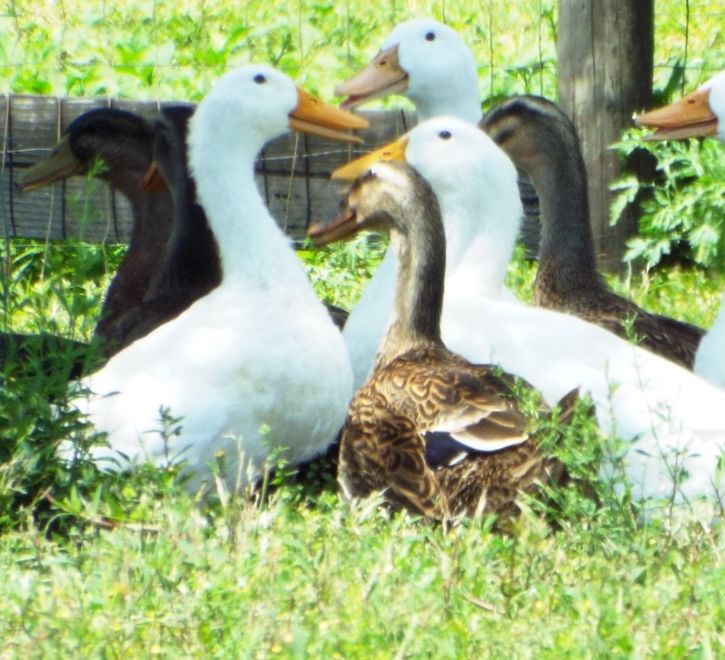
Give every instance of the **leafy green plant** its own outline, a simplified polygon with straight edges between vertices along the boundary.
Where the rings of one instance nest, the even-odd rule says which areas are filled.
[[[349,310],[354,306],[385,253],[387,241],[379,236],[367,233],[349,240],[323,249],[312,249],[304,246],[298,253],[305,263],[307,272],[319,297],[328,302]]]
[[[611,208],[611,223],[617,222],[627,204],[637,203],[641,210],[639,233],[628,241],[627,260],[641,260],[649,267],[655,266],[672,253],[682,254],[700,266],[723,266],[725,253],[725,148],[715,140],[689,141],[650,142],[643,140],[643,132],[634,129],[625,133],[622,140],[614,147],[625,157],[642,148],[656,159],[658,174],[654,182],[640,180],[634,175],[627,175],[611,186],[617,193]]]

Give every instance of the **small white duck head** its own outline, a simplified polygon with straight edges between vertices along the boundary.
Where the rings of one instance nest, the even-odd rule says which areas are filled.
[[[291,129],[345,141],[361,141],[343,131],[347,129],[367,128],[368,124],[364,119],[325,104],[298,87],[284,74],[269,66],[261,65],[248,65],[230,71],[218,79],[211,90],[204,98],[194,114],[191,132],[201,132],[203,126],[211,139],[220,139],[225,144],[241,140],[247,143],[249,151],[255,156],[265,143]]]
[[[647,139],[653,140],[676,139],[703,136],[711,136],[725,142],[725,70],[713,77],[696,90],[670,105],[645,113],[636,119],[638,125],[658,130]]]
[[[453,115],[473,123],[479,122],[481,115],[476,64],[471,51],[453,29],[430,18],[418,18],[397,25],[384,42],[380,51],[366,68],[336,88],[335,94],[348,97],[342,105],[349,108],[395,93],[402,94],[415,103],[419,118],[423,120],[442,115]]]
[[[188,138],[190,170],[196,180],[198,195],[218,244],[224,273],[244,268],[236,263],[240,249],[253,250],[259,261],[245,268],[249,272],[262,267],[263,251],[259,244],[263,240],[278,242],[277,230],[256,187],[253,175],[255,158],[265,143],[291,129],[346,141],[359,140],[347,134],[344,130],[368,127],[366,120],[324,103],[296,86],[287,76],[268,66],[249,65],[231,71],[222,76],[200,103],[190,123]],[[264,234],[263,225],[269,227]]]
[[[507,155],[484,133],[474,125],[453,117],[439,117],[424,122],[391,144],[347,164],[333,173],[333,178],[352,180],[363,174],[376,162],[382,160],[403,160],[413,167],[429,182],[439,201],[443,216],[450,263],[459,262],[467,253],[479,255],[472,261],[490,261],[496,276],[502,279],[512,252],[522,213],[515,167]],[[484,244],[485,258],[481,256]]]

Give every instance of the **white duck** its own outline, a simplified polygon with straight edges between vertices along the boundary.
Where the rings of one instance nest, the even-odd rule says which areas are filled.
[[[354,107],[375,99],[395,93],[402,94],[415,103],[419,122],[442,115],[457,117],[472,124],[478,124],[482,118],[476,63],[470,50],[454,30],[430,18],[417,18],[400,24],[394,28],[383,44],[380,51],[365,69],[336,88],[335,94],[348,97],[342,107]],[[388,323],[388,317],[382,313],[392,308],[397,267],[394,251],[389,250],[347,320],[343,333],[351,358],[356,389],[362,385],[368,376],[379,341]],[[488,287],[484,293],[513,301],[515,297],[502,283],[519,229],[519,221],[512,223],[498,223],[493,208],[490,214],[481,214],[481,223],[487,218],[491,221],[489,226],[477,225],[477,219],[467,227],[461,227],[458,239],[469,242],[471,258],[464,257],[461,263],[448,262],[448,270],[459,274],[460,281],[467,280],[467,286],[474,282],[479,288]],[[481,197],[496,203],[486,192],[486,181],[500,165],[496,161],[483,165],[488,171],[482,179]],[[512,165],[504,155],[502,166],[507,173]],[[519,218],[524,217],[521,205],[517,203],[516,212]],[[500,198],[502,203],[514,203],[505,195]],[[447,240],[454,240],[446,225]],[[505,253],[506,259],[498,257]]]
[[[650,138],[658,140],[704,136],[713,136],[725,143],[725,70],[706,82],[695,91],[680,100],[665,107],[651,111],[637,118],[639,125],[658,129]],[[713,326],[700,343],[695,359],[694,372],[720,387],[725,389],[725,294],[723,296],[719,314]]]
[[[697,375],[725,390],[725,293],[721,297],[720,310],[714,323],[701,342],[695,358],[694,371]]]
[[[725,394],[675,364],[632,345],[601,328],[574,317],[489,296],[501,280],[472,287],[454,271],[446,274],[441,333],[445,344],[474,363],[497,362],[505,370],[527,379],[552,404],[576,386],[593,397],[601,431],[625,441],[624,469],[638,501],[674,496],[675,503],[683,503],[698,495],[725,496],[725,482],[718,482],[717,459],[725,447]],[[485,134],[471,125],[454,118],[438,118],[423,123],[395,143],[338,170],[338,178],[353,178],[366,170],[378,158],[403,158],[429,181],[440,202],[448,244],[446,260],[454,264],[474,257],[474,245],[464,237],[467,227],[518,223],[518,201],[513,164]],[[478,260],[495,259],[505,265],[512,246],[499,254],[479,253]],[[484,186],[483,173],[495,176]],[[683,480],[678,468],[686,470],[689,477]],[[388,302],[378,299],[379,307]],[[502,267],[489,272],[503,272]]]
[[[197,184],[199,197],[219,246],[223,282],[177,317],[117,354],[105,367],[82,382],[94,395],[75,399],[97,430],[106,432],[109,446],[92,448],[92,459],[115,470],[145,459],[162,465],[171,459],[186,461],[192,491],[211,476],[210,465],[221,450],[225,453],[226,477],[245,483],[259,476],[272,450],[279,449],[291,465],[318,455],[331,443],[342,424],[353,389],[349,360],[342,338],[312,290],[298,258],[268,212],[254,182],[254,158],[265,143],[291,128],[339,139],[350,138],[342,129],[366,127],[366,121],[326,105],[296,87],[286,76],[267,66],[249,65],[222,76],[196,110],[189,132],[190,167]],[[161,437],[161,407],[180,420],[181,434]]]
[[[414,103],[419,122],[442,115],[454,116],[476,125],[482,118],[478,84],[477,67],[472,53],[454,29],[430,18],[416,18],[397,25],[383,43],[379,52],[363,70],[337,87],[334,94],[348,97],[342,107],[352,108],[391,94],[402,94]]]

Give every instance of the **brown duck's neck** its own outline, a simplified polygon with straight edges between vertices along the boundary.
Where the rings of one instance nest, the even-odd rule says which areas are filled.
[[[390,324],[380,346],[376,360],[376,366],[382,366],[410,349],[429,344],[441,344],[440,327],[444,289],[445,267],[445,241],[442,224],[431,221],[425,229],[406,236],[396,231],[391,231],[391,247],[396,250],[398,261],[398,274],[394,304]]]
[[[173,217],[171,213],[171,202],[168,193],[145,193],[141,191],[128,196],[132,206],[133,225],[128,249],[122,260],[107,292],[103,307],[104,313],[109,314],[108,310],[140,303],[151,284],[157,276],[170,234]]]
[[[130,198],[133,217],[133,226],[129,246],[129,252],[140,250],[153,253],[153,259],[159,260],[164,251],[173,226],[173,209],[170,195],[167,191],[157,193],[143,192]]]
[[[542,286],[555,291],[562,292],[602,286],[597,269],[589,212],[586,171],[581,155],[568,153],[560,148],[548,148],[546,162],[533,169],[530,174],[539,198],[542,226],[541,241],[539,251],[539,267],[536,280],[537,291]]]

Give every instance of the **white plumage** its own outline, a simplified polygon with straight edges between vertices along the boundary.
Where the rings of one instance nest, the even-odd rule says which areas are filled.
[[[95,395],[75,400],[98,430],[107,432],[109,446],[92,449],[93,460],[112,459],[127,467],[123,454],[133,463],[145,459],[164,465],[170,457],[185,460],[193,476],[189,485],[193,491],[208,477],[217,452],[224,451],[228,478],[241,471],[243,484],[259,476],[271,451],[279,447],[288,461],[295,464],[321,453],[333,440],[343,421],[352,392],[349,360],[342,338],[313,292],[296,255],[264,206],[253,179],[255,157],[265,142],[285,132],[298,99],[296,87],[286,76],[266,66],[246,66],[224,75],[198,107],[189,129],[190,167],[197,183],[199,197],[218,243],[223,270],[222,284],[177,317],[116,355],[103,369],[82,381]],[[181,435],[172,435],[168,446],[159,432],[161,406],[180,419]]]
[[[456,266],[464,260],[493,260],[504,266],[510,257],[514,235],[502,227],[518,224],[518,196],[513,165],[501,163],[508,158],[478,128],[454,118],[438,118],[423,123],[409,133],[405,159],[430,182],[441,204],[446,234],[452,237],[447,250],[447,262],[452,268],[446,277],[441,336],[448,347],[475,363],[494,362],[529,381],[552,404],[576,386],[593,398],[600,427],[604,434],[624,439],[624,466],[636,500],[674,496],[675,503],[683,503],[699,495],[725,497],[725,484],[718,471],[718,459],[725,447],[725,393],[676,365],[577,318],[492,297],[485,291],[495,291],[502,281],[469,281],[456,275]],[[366,308],[352,312],[363,317],[385,316],[390,310],[373,309],[386,303],[382,298],[364,301]],[[477,246],[486,245],[489,235],[495,243],[508,235],[511,243],[505,251],[477,251]],[[459,225],[479,228],[476,236],[460,241],[455,237]],[[485,163],[496,163],[494,179],[484,183]],[[487,264],[488,272],[502,278],[504,269]],[[354,365],[357,374],[366,368]]]
[[[459,152],[455,154],[437,153],[437,143],[418,139],[415,147],[420,153],[419,161],[442,158],[439,176],[449,192],[445,197],[440,197],[447,242],[446,293],[463,292],[472,299],[497,298],[518,304],[503,284],[509,261],[512,256],[522,211],[516,180],[516,171],[509,158],[480,130],[475,142],[482,147],[482,151]],[[397,269],[394,251],[389,250],[350,315],[342,332],[350,355],[356,388],[362,385],[371,370],[380,339],[387,327],[393,300]],[[463,174],[478,185],[469,185],[456,179]],[[455,168],[447,169],[448,158],[458,158]]]

